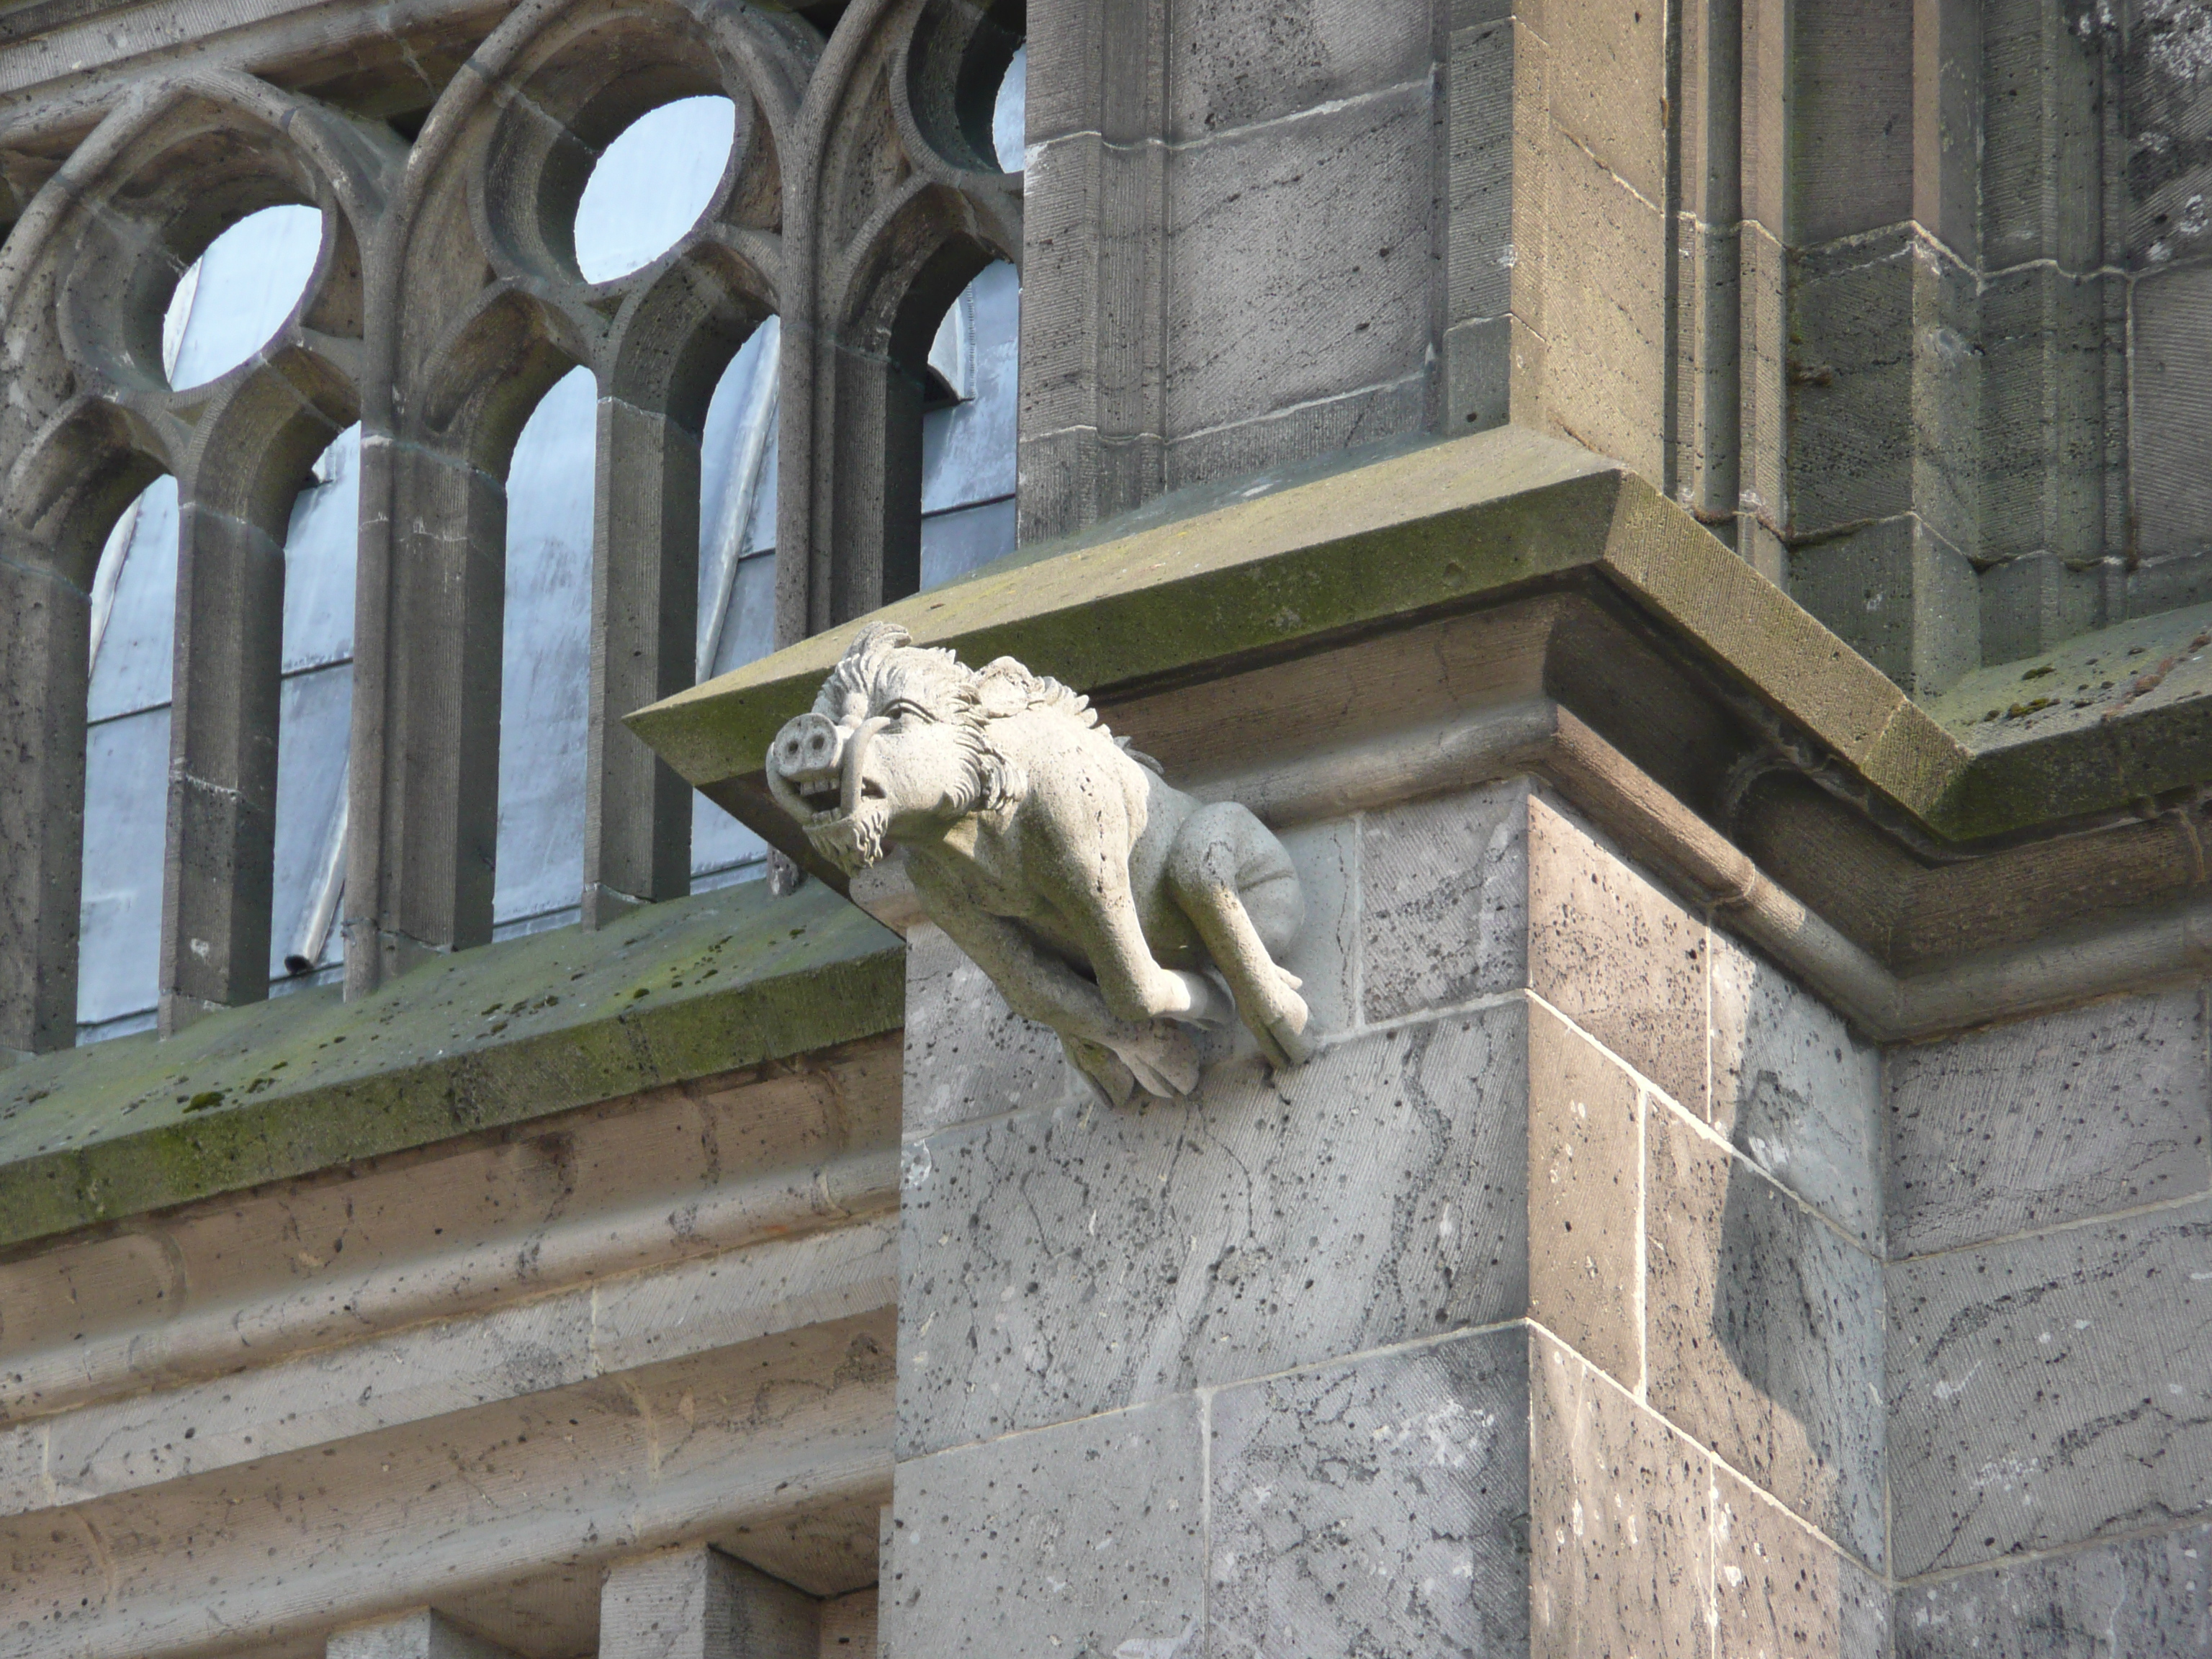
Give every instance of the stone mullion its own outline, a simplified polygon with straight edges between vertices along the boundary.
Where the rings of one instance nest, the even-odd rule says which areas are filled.
[[[700,469],[699,437],[662,412],[644,410],[611,396],[599,400],[594,513],[592,646],[583,909],[586,926],[598,927],[640,903],[680,896],[689,890],[690,812],[688,785],[622,723],[623,715],[691,685],[696,665]]]
[[[160,1025],[169,1033],[214,1008],[262,1000],[267,994],[284,579],[283,544],[258,526],[217,507],[180,480],[176,637],[161,962]]]
[[[506,504],[503,485],[459,456],[409,446],[393,454],[392,593],[386,632],[387,678],[379,711],[380,881],[374,899],[379,972],[387,979],[430,955],[489,941],[498,813],[499,709],[502,653]],[[364,475],[364,514],[371,502]]]
[[[75,1037],[85,761],[85,720],[88,660],[89,597],[53,569],[48,556],[24,546],[0,546],[0,725],[9,735],[0,745],[0,1057],[69,1048]]]
[[[1735,506],[1737,550],[1753,567],[1778,583],[1787,580],[1784,541],[1790,513],[1786,480],[1788,295],[1784,252],[1790,230],[1787,210],[1792,127],[1790,0],[1742,0],[1739,73],[1739,220],[1737,240],[1737,488]]]
[[[816,584],[810,631],[817,631],[866,612],[919,587],[922,388],[885,353],[867,351],[845,341],[826,342],[817,361],[817,395],[828,391],[829,467],[815,477],[817,555],[826,561]]]

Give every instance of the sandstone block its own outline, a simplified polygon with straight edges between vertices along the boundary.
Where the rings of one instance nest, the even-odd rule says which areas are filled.
[[[1291,465],[1423,431],[1427,423],[1428,378],[1425,368],[1415,366],[1389,381],[1257,415],[1175,439],[1166,446],[1164,488],[1171,489],[1244,477],[1271,467]]]
[[[1713,1470],[1715,1650],[1721,1655],[1804,1655],[1814,1659],[1872,1659],[1889,1654],[1890,1595],[1875,1576],[1723,1468]]]
[[[1514,1327],[1224,1389],[1212,1401],[1207,1653],[1223,1659],[1269,1659],[1288,1653],[1356,1653],[1386,1659],[1525,1651],[1528,1634],[1528,1427],[1525,1335]]]
[[[1655,200],[1635,192],[1595,158],[1562,135],[1553,132],[1548,164],[1549,222],[1543,255],[1546,289],[1542,329],[1549,344],[1544,393],[1549,416],[1593,449],[1617,457],[1649,476],[1660,476],[1663,462],[1667,331],[1665,280],[1669,258],[1666,222]]]
[[[1675,1113],[1654,1109],[1646,1126],[1646,1356],[1650,1404],[1783,1504],[1877,1569],[1883,1560],[1883,1288],[1879,1264],[1740,1157],[1733,1156]]]
[[[325,1645],[326,1659],[507,1659],[507,1651],[428,1607],[422,1607],[385,1620],[347,1626],[331,1633]]]
[[[1559,133],[1616,176],[1646,202],[1656,204],[1666,199],[1668,32],[1666,16],[1659,8],[1595,3],[1558,8],[1540,27],[1551,48],[1551,116]]]
[[[1890,1270],[1887,1383],[1897,1577],[1969,1565],[2022,1549],[2051,1549],[2200,1511],[2212,1486],[2212,1376],[2205,1367],[2205,1331],[2212,1326],[2212,1205],[2199,1205],[1894,1264]]]
[[[1429,348],[1431,101],[1426,80],[1338,109],[1213,137],[1177,152],[1171,175],[1165,381],[1168,432],[1180,436],[1398,380],[1422,368]]]
[[[601,1595],[599,1659],[817,1659],[820,1636],[818,1605],[813,1598],[703,1545],[695,1544],[617,1564],[609,1570]]]
[[[1528,1018],[1529,1135],[1528,1243],[1529,1311],[1534,1317],[1629,1389],[1641,1385],[1644,1367],[1639,1323],[1642,1093],[1632,1078],[1613,1059],[1540,1005],[1532,1005]]]
[[[1893,1051],[1887,1062],[1888,1249],[1899,1257],[1942,1250],[2204,1191],[2212,1185],[2212,1077],[2201,995],[2195,988],[2104,1003]]]
[[[1902,689],[1924,696],[1941,693],[1981,664],[1982,588],[1972,563],[1933,533],[1917,514],[1907,514],[1791,550],[1790,566],[1791,596]]]
[[[1711,1577],[1711,1456],[1632,1400],[1573,1352],[1537,1334],[1531,1345],[1531,1653],[1545,1656],[1631,1652],[1656,1659],[1702,1659],[1711,1653],[1709,1597]]]
[[[2153,272],[2134,283],[2131,369],[2131,495],[2137,518],[2141,551],[2146,556],[2202,550],[2212,514],[2212,267],[2201,264]],[[2195,216],[2204,219],[2201,201]]]
[[[1526,984],[1528,876],[1527,833],[1528,785],[1517,781],[1475,791],[1403,805],[1367,816],[1362,825],[1361,889],[1364,914],[1363,999],[1365,1018],[1381,1023],[1420,1010],[1449,1005]]]
[[[1528,981],[1533,989],[1693,1114],[1706,1110],[1707,939],[1705,926],[1558,811],[1533,799],[1528,808]]]
[[[1250,1062],[1220,1063],[1190,1101],[1107,1112],[1086,1103],[1024,1112],[911,1142],[902,1218],[899,1444],[902,1456],[1521,1314],[1525,1304],[1526,1036],[1522,1008],[1510,1006],[1332,1046],[1297,1071],[1273,1076]]]
[[[1200,1402],[1187,1395],[902,1463],[895,1479],[893,1582],[885,1587],[880,1644],[884,1659],[945,1659],[974,1655],[1161,1655],[1202,1650],[1205,1612],[1203,1455]]]
[[[2126,1540],[1900,1589],[1896,1601],[1896,1655],[1901,1659],[2037,1659],[2063,1654],[2130,1656],[2130,1659],[2172,1659],[2212,1651],[2212,1525],[2201,1523],[2160,1534]]]
[[[1169,80],[1170,137],[1186,142],[1427,78],[1431,59],[1431,29],[1428,14],[1418,6],[1376,7],[1364,0],[1316,0],[1290,9],[1273,0],[1194,0],[1174,11],[1173,30],[1181,45]]]
[[[908,935],[904,1110],[906,1133],[927,1133],[952,1123],[1075,1097],[1079,1083],[1054,1031],[1016,1015],[986,975],[933,924],[914,925]]]
[[[1881,1237],[1881,1054],[1855,1038],[1837,1014],[1764,959],[1716,931],[1712,937],[1711,1125],[1770,1176],[1870,1250],[1880,1248]]]

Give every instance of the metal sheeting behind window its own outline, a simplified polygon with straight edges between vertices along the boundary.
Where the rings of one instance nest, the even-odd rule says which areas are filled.
[[[280,988],[331,978],[343,958],[343,933],[334,925],[343,888],[358,515],[360,428],[343,432],[318,461],[310,483],[294,501],[286,540],[286,585],[271,918],[271,979]]]
[[[320,245],[322,216],[318,209],[281,205],[257,211],[226,230],[188,270],[173,299],[189,309],[189,318],[168,368],[172,386],[183,390],[209,382],[256,354],[290,315],[312,274]]]
[[[158,997],[177,570],[178,495],[173,478],[156,479],[116,524],[104,548],[94,581],[77,1012],[80,1042],[149,1028]],[[283,662],[287,672],[320,664],[321,685],[311,690],[288,678],[282,701],[272,958],[281,958],[306,896],[301,872],[326,842],[342,804],[349,703],[358,428],[336,441],[295,506],[288,543]],[[163,365],[173,385],[189,387],[215,378],[258,350],[295,307],[320,247],[321,214],[307,207],[279,207],[252,214],[225,230],[180,279],[163,324]]]
[[[91,727],[87,740],[87,795],[81,904],[77,1016],[81,1041],[149,1028],[157,999],[170,718],[167,705]]]
[[[502,937],[574,919],[580,902],[590,659],[592,532],[596,440],[596,386],[591,372],[580,367],[556,383],[535,409],[516,443],[508,472],[497,846],[494,904],[495,935]]]
[[[604,149],[582,192],[574,222],[574,241],[580,273],[593,283],[611,281],[649,264],[690,231],[710,201],[727,164],[735,131],[736,107],[728,97],[710,94],[687,98],[659,106],[633,122]]]
[[[984,269],[953,303],[932,343],[931,362],[962,401],[926,415],[923,426],[921,586],[927,589],[1014,550],[1020,289],[1018,274],[1011,264],[1000,261]]]
[[[702,680],[766,655],[774,645],[774,548],[776,507],[779,320],[771,318],[747,340],[720,379],[710,403],[702,435],[698,670]],[[766,843],[705,797],[694,795],[692,872],[695,886],[709,886],[755,873],[765,857]]]
[[[177,566],[178,495],[174,479],[165,476],[155,480],[126,511],[107,538],[95,577],[92,619],[93,657],[88,701],[88,720],[97,722],[169,702],[173,667]]]

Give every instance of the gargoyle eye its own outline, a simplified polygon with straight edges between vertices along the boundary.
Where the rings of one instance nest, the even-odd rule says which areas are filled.
[[[902,720],[909,716],[927,720],[927,712],[919,706],[902,699],[890,704],[884,711],[885,716],[893,720]]]

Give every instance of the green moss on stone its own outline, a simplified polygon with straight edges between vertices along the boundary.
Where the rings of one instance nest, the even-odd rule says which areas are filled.
[[[0,1246],[829,1046],[896,1029],[902,1021],[903,949],[897,939],[832,893],[812,884],[781,901],[753,884],[641,909],[594,933],[569,928],[453,955],[350,1005],[329,988],[212,1015],[172,1038],[131,1037],[40,1059],[0,1073]]]

